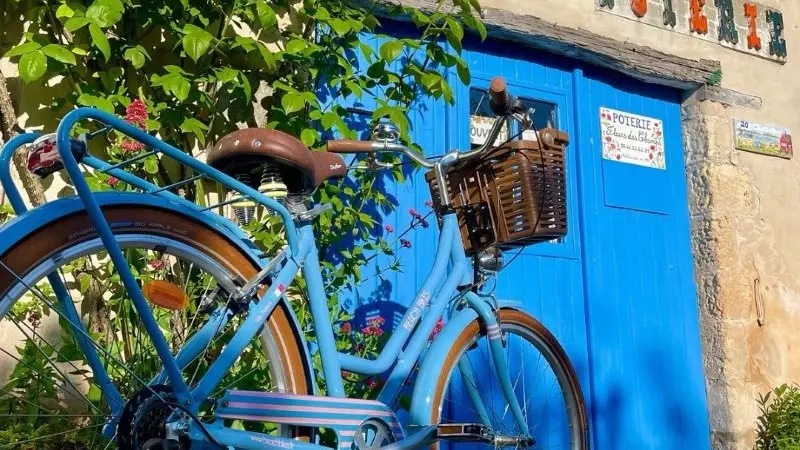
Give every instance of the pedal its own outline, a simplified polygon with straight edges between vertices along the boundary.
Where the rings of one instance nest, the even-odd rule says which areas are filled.
[[[460,424],[438,424],[437,439],[449,440],[463,442],[471,442],[494,443],[494,435],[491,429],[485,425],[472,423],[462,423]]]

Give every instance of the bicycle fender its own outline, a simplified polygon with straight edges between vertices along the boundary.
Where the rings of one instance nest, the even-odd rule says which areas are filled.
[[[261,257],[261,250],[251,242],[240,228],[225,218],[216,214],[186,207],[186,205],[157,195],[144,195],[140,193],[110,192],[97,192],[95,197],[100,206],[123,205],[141,205],[168,210],[201,223],[227,237],[260,267],[266,266],[267,260]],[[84,210],[84,206],[79,197],[73,196],[52,201],[31,210],[11,220],[0,227],[0,255],[4,254],[20,240],[34,231]],[[289,319],[304,355],[305,366],[304,370],[309,381],[309,387],[316,393],[316,384],[313,378],[313,368],[304,335],[292,307],[287,307]],[[282,301],[287,302],[285,296]]]
[[[454,345],[456,340],[461,334],[474,320],[478,319],[478,314],[472,309],[464,309],[451,317],[438,335],[425,355],[416,378],[411,400],[410,417],[410,423],[414,425],[437,425],[429,423],[432,415],[432,403],[437,389],[436,385],[440,375],[445,370],[444,363],[447,355]],[[519,302],[499,300],[498,305],[501,309],[512,309],[521,310]]]

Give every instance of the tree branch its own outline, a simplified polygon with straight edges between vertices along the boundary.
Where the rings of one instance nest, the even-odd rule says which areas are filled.
[[[22,150],[16,152],[13,158],[14,165],[17,169],[18,175],[32,205],[37,206],[45,202],[45,191],[40,179],[27,171],[27,150]],[[5,76],[0,71],[0,125],[2,125],[0,135],[0,145],[17,134],[15,129],[17,116],[11,99]]]

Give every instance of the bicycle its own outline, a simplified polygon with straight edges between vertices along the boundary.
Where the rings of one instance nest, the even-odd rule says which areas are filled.
[[[245,128],[220,139],[205,164],[111,114],[92,108],[75,109],[64,117],[54,135],[24,134],[11,139],[0,154],[0,180],[18,216],[0,230],[0,318],[36,347],[22,350],[42,355],[47,362],[40,369],[59,379],[55,404],[26,399],[26,392],[41,391],[35,371],[27,384],[17,381],[0,392],[8,398],[1,411],[0,448],[96,448],[151,449],[220,448],[321,450],[326,448],[408,450],[450,442],[499,447],[588,449],[588,424],[579,382],[565,352],[541,323],[513,305],[481,292],[480,283],[502,267],[498,252],[475,252],[478,242],[462,242],[462,228],[448,188],[436,191],[441,234],[432,270],[378,357],[372,360],[337,352],[311,222],[327,208],[322,204],[308,210],[305,200],[323,182],[345,176],[344,159],[336,153],[362,153],[375,165],[374,155],[385,152],[404,155],[430,172],[429,182],[446,187],[450,171],[485,158],[509,117],[527,128],[533,127],[520,102],[508,94],[501,77],[491,83],[492,108],[499,114],[485,144],[467,152],[452,151],[431,161],[398,142],[396,130],[387,124],[377,127],[374,141],[329,140],[327,152],[311,152],[297,139],[273,130]],[[12,155],[25,144],[33,144],[32,170],[41,176],[65,170],[78,195],[27,210],[9,172]],[[213,210],[245,200],[270,210],[283,220],[286,246],[267,259],[238,226]],[[302,275],[313,322],[326,392],[320,396],[309,348],[286,296],[297,274]],[[125,170],[131,163],[159,154],[188,167],[196,175],[161,188]],[[127,160],[113,165],[89,153],[87,142],[112,130],[144,144],[147,149]],[[75,357],[45,340],[44,317],[29,308],[33,300],[53,312],[71,334],[88,367],[75,367]],[[212,179],[236,195],[215,205],[200,206],[171,191],[202,179]],[[390,373],[376,400],[346,399],[342,370],[367,375]],[[93,192],[80,165],[139,188],[142,192]],[[88,329],[76,307],[76,290],[84,302],[91,298],[104,302],[105,314]],[[245,356],[268,368],[268,377],[255,380],[227,371]],[[143,326],[129,343],[100,326],[115,320]],[[113,285],[99,287],[83,281],[101,266],[114,271]],[[12,441],[11,424],[24,422],[32,415],[37,435]],[[405,425],[398,420],[398,395],[405,384],[413,391]],[[101,124],[99,131],[72,138],[75,123],[89,119]],[[337,443],[321,444],[320,429],[332,429]],[[7,361],[26,367],[24,358],[1,348]],[[448,316],[444,328],[430,341],[431,333],[442,314]],[[534,405],[530,400],[536,393],[557,404]],[[158,276],[148,274],[153,261],[160,261]],[[179,332],[192,329],[198,319],[202,323],[190,337]],[[263,177],[261,186],[250,181],[254,173]]]

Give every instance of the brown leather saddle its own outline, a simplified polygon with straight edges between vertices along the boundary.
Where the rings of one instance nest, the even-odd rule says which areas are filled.
[[[229,174],[234,173],[240,168],[266,163],[274,163],[280,170],[289,193],[311,193],[325,181],[345,177],[347,168],[341,156],[323,151],[311,151],[298,139],[281,131],[261,128],[248,128],[232,132],[220,139],[208,154],[207,163],[218,170]]]

